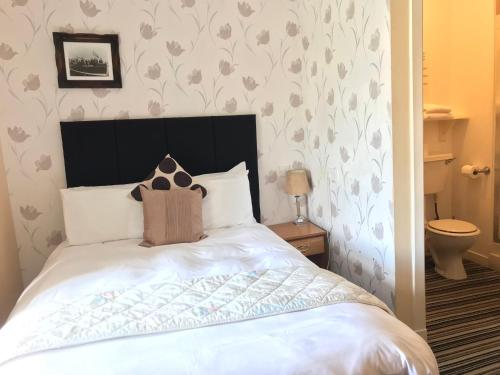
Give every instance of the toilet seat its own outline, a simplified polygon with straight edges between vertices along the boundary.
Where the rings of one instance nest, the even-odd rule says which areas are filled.
[[[439,220],[433,220],[428,222],[427,225],[428,229],[434,232],[439,233],[441,232],[445,234],[454,235],[464,235],[471,234],[475,233],[479,231],[477,227],[473,224],[465,221],[452,219],[443,219]]]

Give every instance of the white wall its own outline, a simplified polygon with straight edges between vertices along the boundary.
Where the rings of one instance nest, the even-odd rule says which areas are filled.
[[[16,244],[14,231],[7,188],[6,178],[2,155],[0,151],[0,326],[5,321],[20,293],[22,285],[21,280],[21,273],[19,268],[18,253]]]
[[[451,100],[450,95],[450,60],[451,46],[450,41],[453,37],[451,26],[452,0],[423,0],[423,9],[424,25],[423,29],[424,51],[424,80],[423,92],[425,100],[429,103],[438,103],[449,105]]]
[[[394,191],[396,267],[396,312],[398,317],[426,339],[425,267],[424,260],[423,166],[422,76],[422,2],[410,0],[391,1],[391,29],[392,35],[391,44],[393,113],[394,177],[398,184]]]
[[[468,124],[456,128],[454,135],[454,149],[457,154],[453,183],[455,187],[453,197],[453,209],[456,216],[474,222],[482,231],[482,235],[474,247],[475,252],[485,255],[489,252],[493,236],[493,175],[475,180],[462,177],[459,172],[460,166],[469,163],[492,167],[494,163],[494,75],[494,29],[495,5],[493,0],[487,0],[474,4],[467,0],[455,1],[453,3],[452,25],[454,37],[451,41],[454,62],[451,66],[451,78],[450,87],[453,94],[451,104],[466,113],[469,118]]]
[[[443,217],[450,216],[469,221],[477,225],[482,231],[481,236],[472,250],[484,258],[475,259],[485,262],[492,246],[493,232],[493,175],[475,180],[467,179],[460,174],[461,165],[468,164],[493,167],[494,159],[494,30],[495,0],[476,2],[464,0],[446,0],[440,1],[424,0],[424,47],[428,77],[424,92],[424,101],[450,105],[456,113],[466,115],[469,120],[446,124],[430,123],[424,125],[427,148],[435,152],[453,152],[457,159],[453,164],[452,177],[447,190],[440,198]],[[446,139],[440,140],[440,134],[444,134]]]
[[[424,57],[423,64],[424,68],[423,87],[424,102],[451,106],[451,100],[450,83],[451,78],[450,63],[451,45],[450,41],[453,37],[451,26],[451,12],[452,2],[448,0],[439,1],[423,0],[424,20],[423,34],[424,48]],[[424,154],[453,153],[453,146],[450,123],[430,122],[426,121],[424,125]],[[437,196],[440,216],[444,218],[452,217],[452,183],[450,179],[444,191]],[[425,206],[426,220],[431,220],[435,218],[433,197],[427,196],[425,200]]]
[[[498,173],[500,165],[500,0],[497,0],[497,13],[495,19],[495,163],[494,186],[495,204],[494,213],[496,216],[496,220],[494,223],[493,234],[500,238],[500,173]]]

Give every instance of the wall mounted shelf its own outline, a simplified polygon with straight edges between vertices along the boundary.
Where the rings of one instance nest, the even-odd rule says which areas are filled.
[[[442,161],[449,162],[455,159],[454,155],[451,153],[444,153],[440,154],[436,154],[424,155],[424,162],[429,162]]]
[[[435,122],[446,122],[461,121],[468,120],[468,117],[461,115],[451,115],[448,117],[444,117],[438,118],[427,115],[424,115],[424,123]]]

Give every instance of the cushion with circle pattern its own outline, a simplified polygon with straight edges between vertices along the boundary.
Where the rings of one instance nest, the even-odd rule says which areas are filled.
[[[142,201],[142,198],[140,190],[140,185],[150,190],[167,190],[181,188],[188,188],[192,190],[201,189],[203,198],[207,195],[207,190],[202,186],[194,182],[192,176],[189,174],[168,154],[148,176],[144,181],[134,188],[131,192],[133,198],[138,201]]]

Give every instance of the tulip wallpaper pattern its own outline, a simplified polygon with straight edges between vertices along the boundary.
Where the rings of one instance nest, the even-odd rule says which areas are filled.
[[[394,273],[394,253],[392,199],[392,161],[389,5],[385,0],[119,0],[1,0],[0,7],[0,91],[1,95],[0,130],[24,280],[27,284],[37,273],[54,248],[64,239],[63,219],[58,189],[65,186],[62,150],[58,124],[60,120],[79,120],[249,113],[257,113],[263,222],[269,224],[293,218],[293,204],[282,188],[284,170],[293,167],[305,167],[311,171],[313,190],[308,202],[310,218],[330,231],[332,269],[372,292],[393,307]],[[52,31],[119,33],[124,89],[57,89]]]

